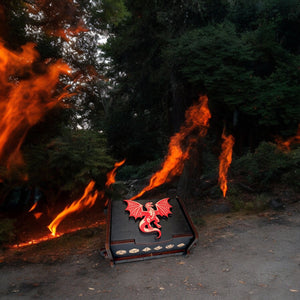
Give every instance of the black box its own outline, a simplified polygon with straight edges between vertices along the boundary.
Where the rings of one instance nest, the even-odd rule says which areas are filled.
[[[198,234],[182,202],[179,198],[175,198],[167,200],[171,206],[171,214],[163,217],[159,216],[161,236],[159,239],[157,232],[149,233],[142,232],[139,228],[139,224],[142,218],[136,219],[129,216],[129,212],[126,210],[127,206],[126,202],[122,200],[117,200],[109,201],[107,215],[107,225],[105,251],[105,255],[113,263],[117,263],[155,258],[171,255],[179,255],[188,254],[193,246],[198,241]],[[144,206],[148,202],[153,202],[155,210],[155,204],[160,200],[135,200]],[[154,228],[156,224],[151,223]],[[143,211],[146,211],[145,206]]]

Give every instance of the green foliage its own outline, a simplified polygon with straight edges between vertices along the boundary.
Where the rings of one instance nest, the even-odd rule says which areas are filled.
[[[242,210],[252,212],[259,212],[264,210],[268,208],[269,207],[269,203],[271,199],[271,195],[265,193],[253,194],[251,195],[243,193],[243,191],[237,186],[233,184],[231,184],[226,197],[229,202],[231,206],[232,211],[240,211]]]
[[[104,24],[118,25],[122,20],[129,16],[129,12],[127,10],[123,0],[105,0],[101,1],[101,13],[100,13],[96,10],[95,9],[94,14],[98,13],[99,16]]]
[[[252,201],[249,201],[245,202],[245,209],[249,211],[259,212],[264,210],[268,208],[269,207],[269,203],[271,199],[270,195],[262,193],[263,194],[260,194],[256,195]]]
[[[245,181],[245,183],[260,191],[264,191],[270,189],[272,184],[278,184],[283,183],[298,191],[300,187],[299,183],[300,147],[289,152],[284,152],[278,149],[275,144],[263,142],[259,146],[254,153],[248,153],[233,161],[231,169],[234,175]]]
[[[231,206],[231,210],[235,212],[244,209],[245,205],[244,201],[241,199],[241,195],[232,195],[227,197],[229,202]]]
[[[6,244],[12,242],[15,237],[15,225],[14,227],[15,220],[6,218],[2,219],[0,219],[0,245]]]
[[[153,115],[153,112],[147,110],[140,112],[130,108],[129,106],[121,105],[112,107],[106,119],[106,132],[108,136],[108,141],[111,146],[112,153],[118,157],[122,158],[126,157],[128,164],[141,164],[148,160],[156,160],[161,154],[165,144],[162,140],[160,131],[163,130],[159,127],[161,115]]]
[[[106,174],[113,166],[114,161],[107,153],[106,142],[105,137],[100,133],[89,130],[64,130],[61,136],[54,138],[47,145],[43,144],[27,146],[25,150],[26,164],[28,166],[29,184],[40,187],[44,190],[58,193],[65,191],[75,193],[82,190],[90,179],[94,179],[100,187],[104,186],[106,179]]]
[[[143,164],[138,166],[134,165],[126,165],[119,170],[116,177],[119,180],[141,179],[142,179],[149,176],[154,174],[158,170],[161,165],[161,160],[157,160],[155,161],[148,161]]]
[[[167,58],[179,72],[182,77],[194,86],[198,86],[208,93],[213,116],[219,123],[220,119],[230,122],[234,111],[239,112],[251,121],[253,127],[268,128],[267,135],[272,134],[272,129],[285,135],[292,128],[297,128],[300,113],[299,88],[300,71],[298,67],[300,57],[293,54],[284,49],[277,39],[277,33],[273,23],[263,24],[252,32],[238,33],[234,24],[225,21],[221,24],[214,24],[190,31],[185,32],[182,36],[172,41],[171,45],[165,53]],[[243,125],[242,120],[238,120],[240,126]]]
[[[269,203],[271,198],[270,195],[264,193],[255,195],[255,196],[250,199],[243,199],[242,196],[241,192],[239,195],[234,194],[228,195],[228,200],[231,206],[232,211],[243,211],[241,210],[252,212],[260,212],[268,208],[269,207]]]
[[[207,93],[212,114],[210,130],[213,136],[218,136],[225,123],[228,130],[233,132],[240,152],[249,148],[254,149],[260,142],[271,139],[276,135],[289,136],[294,135],[299,122],[300,108],[300,28],[300,6],[298,0],[189,0],[159,1],[115,0],[93,1],[86,0],[70,1],[61,9],[44,1],[30,1],[42,5],[43,18],[29,14],[22,0],[1,1],[4,11],[0,24],[1,35],[11,48],[16,48],[28,41],[35,41],[42,59],[63,57],[76,73],[76,78],[70,86],[70,91],[78,93],[66,101],[72,105],[67,113],[54,115],[52,119],[48,117],[29,132],[24,145],[25,157],[31,184],[58,191],[74,191],[92,177],[103,183],[105,171],[112,165],[112,160],[106,153],[106,142],[96,131],[105,130],[112,154],[134,164],[155,160],[162,156],[169,136],[178,129],[184,118],[184,111],[200,94]],[[262,189],[265,184],[280,181],[299,189],[298,159],[295,150],[285,154],[261,145],[255,153],[250,153],[237,160],[241,168],[234,171],[249,184]],[[53,35],[58,29],[67,28],[74,29],[83,19],[88,30],[67,41]],[[215,171],[214,158],[203,156],[205,170]],[[100,48],[99,37],[105,32],[108,36],[108,43]],[[94,130],[77,131],[78,123],[83,128],[90,128]],[[22,175],[12,175],[12,181],[18,181]],[[71,79],[63,78],[64,83],[69,85]],[[64,127],[75,129],[61,132]],[[263,157],[272,156],[272,162]],[[64,8],[68,12],[64,18]]]

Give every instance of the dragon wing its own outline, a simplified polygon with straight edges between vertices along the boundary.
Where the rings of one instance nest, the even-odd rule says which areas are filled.
[[[130,214],[129,217],[133,216],[135,219],[144,217],[144,213],[145,211],[143,209],[143,205],[135,201],[129,200],[124,200],[127,204],[127,208],[124,210],[129,211]]]
[[[156,215],[164,216],[168,217],[169,214],[173,214],[172,213],[170,209],[172,206],[168,203],[169,198],[164,198],[156,203]]]

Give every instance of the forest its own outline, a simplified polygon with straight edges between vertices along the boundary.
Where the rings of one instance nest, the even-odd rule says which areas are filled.
[[[228,199],[234,209],[244,206],[239,196],[247,191],[253,195],[247,206],[254,209],[270,200],[276,189],[298,195],[300,187],[299,169],[300,161],[300,0],[173,0],[169,1],[105,0],[0,0],[0,204],[3,213],[30,210],[32,199],[44,197],[48,209],[55,207],[61,201],[65,203],[80,196],[91,179],[99,191],[105,190],[107,174],[118,161],[126,160],[117,172],[115,180],[123,182],[143,180],[161,169],[169,155],[172,138],[185,129],[189,131],[179,143],[183,152],[190,151],[178,173],[168,171],[163,189],[173,189],[185,199],[195,199],[200,202],[207,198],[222,199],[222,194],[218,182],[219,163],[224,137],[233,137],[232,161],[228,169]],[[204,134],[198,135],[199,128],[191,126],[187,114],[203,97],[207,98],[210,117]]]

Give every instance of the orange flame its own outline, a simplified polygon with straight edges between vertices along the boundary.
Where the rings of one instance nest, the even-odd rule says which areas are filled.
[[[130,199],[133,200],[141,197],[144,193],[169,181],[175,176],[181,174],[183,170],[185,160],[189,158],[189,153],[192,146],[197,140],[193,135],[194,131],[198,130],[197,137],[203,137],[206,135],[209,124],[209,120],[211,116],[208,106],[208,100],[207,96],[200,96],[198,103],[190,107],[186,112],[185,117],[186,119],[179,132],[172,136],[169,144],[168,153],[162,166],[161,170],[157,172],[151,177],[149,185],[138,194]],[[185,145],[184,150],[182,145],[183,143]]]
[[[232,135],[226,136],[225,134],[225,130],[223,130],[222,137],[223,141],[222,146],[222,151],[219,157],[219,162],[220,160],[219,167],[219,181],[220,187],[223,193],[223,197],[225,197],[227,192],[227,175],[229,167],[232,161],[232,150],[234,143],[234,138]]]
[[[38,203],[39,202],[35,202],[28,212],[32,212],[36,207]]]
[[[38,52],[34,49],[35,45],[31,42],[24,45],[21,52],[11,51],[4,47],[4,43],[0,39],[0,161],[6,162],[7,168],[12,164],[22,163],[22,157],[20,153],[20,148],[24,140],[29,129],[41,119],[49,109],[53,108],[61,99],[69,93],[64,93],[58,96],[54,96],[54,92],[60,75],[70,73],[70,68],[60,60],[52,64],[41,63],[37,64],[39,57]]]
[[[297,133],[295,136],[288,138],[290,139],[284,140],[280,138],[277,138],[276,141],[278,148],[282,150],[286,150],[289,151],[292,144],[295,144],[300,143],[300,125],[299,123]]]
[[[126,160],[125,159],[123,160],[115,163],[114,166],[113,170],[108,173],[107,176],[107,180],[106,182],[105,187],[108,188],[113,184],[115,183],[116,170],[125,163]]]
[[[93,190],[95,185],[95,181],[91,181],[86,188],[83,195],[80,199],[73,202],[70,206],[66,206],[64,210],[60,213],[57,216],[51,223],[48,227],[51,232],[53,236],[56,236],[56,231],[57,227],[66,216],[75,212],[79,212],[86,208],[89,208],[93,206],[98,196],[98,192],[96,189],[93,194]]]
[[[75,212],[79,212],[86,208],[91,208],[95,203],[97,198],[105,198],[105,191],[99,191],[95,190],[93,194],[94,185],[95,187],[95,182],[91,181],[86,188],[83,195],[80,199],[73,202],[70,206],[66,206],[64,210],[61,213],[60,212],[47,228],[51,231],[51,234],[41,238],[18,244],[13,246],[15,248],[24,247],[30,245],[35,244],[51,239],[62,236],[61,234],[57,234],[56,230],[59,224],[70,214]],[[115,182],[115,176],[117,168],[124,164],[125,160],[115,163],[114,169],[107,174],[107,181],[105,185],[107,189],[109,187]],[[41,217],[43,213],[36,212],[38,213],[34,213],[34,217],[37,219]],[[67,230],[70,232],[81,229],[82,228],[76,228],[72,230]],[[36,205],[33,205],[30,211],[32,211],[35,209]],[[102,224],[101,222],[96,223]]]
[[[78,200],[74,201],[70,206],[68,206],[60,213],[57,216],[51,223],[48,227],[54,237],[56,234],[56,228],[66,216],[70,214],[75,212],[79,212],[86,208],[91,208],[95,203],[98,196],[104,198],[105,194],[103,190],[99,192],[97,190],[92,194],[95,185],[95,181],[91,181],[86,188],[84,193],[82,197]],[[125,163],[125,158],[123,161],[115,162],[114,169],[107,174],[107,181],[104,187],[109,188],[115,181],[116,169]]]
[[[33,214],[35,218],[35,219],[39,219],[43,214],[42,212],[38,212]]]

